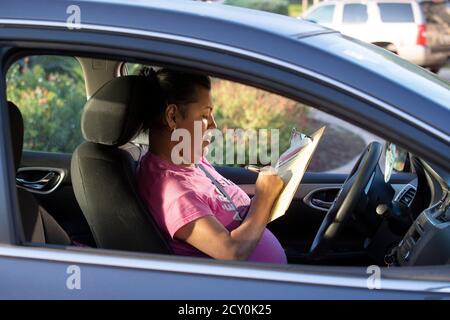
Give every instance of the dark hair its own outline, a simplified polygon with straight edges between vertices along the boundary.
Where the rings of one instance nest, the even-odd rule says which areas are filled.
[[[143,122],[143,130],[146,131],[154,127],[163,127],[165,123],[163,118],[166,107],[170,104],[176,104],[184,117],[186,113],[186,104],[192,103],[196,101],[197,87],[200,86],[211,91],[211,82],[209,77],[202,74],[190,73],[164,68],[155,71],[153,68],[143,67],[140,71],[140,75],[148,76],[150,80],[150,96],[149,103],[146,110]]]

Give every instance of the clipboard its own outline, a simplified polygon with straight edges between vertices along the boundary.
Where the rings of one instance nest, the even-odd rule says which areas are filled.
[[[275,166],[277,173],[283,180],[285,184],[280,194],[274,204],[271,211],[269,222],[270,222],[284,215],[288,209],[306,171],[311,161],[313,155],[321,139],[326,128],[324,125],[310,136],[306,136],[297,143],[293,145],[280,156]]]

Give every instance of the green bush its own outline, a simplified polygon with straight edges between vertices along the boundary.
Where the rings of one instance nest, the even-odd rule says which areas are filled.
[[[289,5],[289,0],[227,0],[223,3],[230,5],[248,8],[276,13],[286,15],[288,15],[289,11],[288,9]]]
[[[294,17],[299,17],[302,12],[302,5],[298,3],[294,3],[296,4],[290,4],[289,7],[289,16]]]
[[[81,111],[86,101],[85,87],[80,65],[74,58],[49,56],[26,57],[11,66],[7,75],[7,98],[18,106],[24,118],[24,149],[54,152],[66,152],[71,153],[83,139],[80,128]]]

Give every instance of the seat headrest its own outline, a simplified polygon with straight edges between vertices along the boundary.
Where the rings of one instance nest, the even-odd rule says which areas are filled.
[[[17,171],[20,165],[22,154],[24,131],[23,117],[18,107],[12,102],[8,101],[8,105],[10,125],[11,134],[14,157],[15,170]]]
[[[111,80],[99,89],[86,103],[83,112],[81,120],[81,128],[84,139],[90,142],[106,145],[116,146],[120,146],[132,140],[140,131],[145,110],[148,106],[150,87],[150,80],[144,76],[125,76]]]

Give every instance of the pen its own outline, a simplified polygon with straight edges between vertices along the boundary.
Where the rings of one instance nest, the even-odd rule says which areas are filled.
[[[247,165],[246,164],[245,169],[258,173],[261,171],[261,168],[257,166],[253,165]]]
[[[269,175],[278,174],[278,169],[270,166],[259,167],[255,165],[247,165],[246,164],[245,169],[261,174],[265,174]]]

